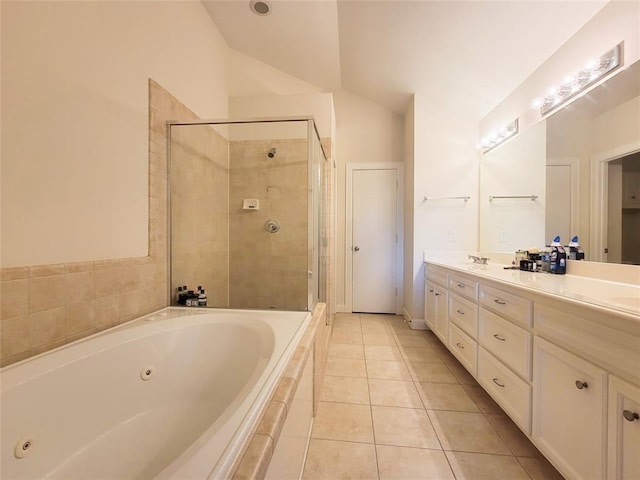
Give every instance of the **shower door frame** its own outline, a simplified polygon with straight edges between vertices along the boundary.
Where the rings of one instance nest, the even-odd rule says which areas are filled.
[[[308,265],[312,266],[307,272],[308,279],[307,298],[307,311],[312,311],[319,298],[319,270],[321,263],[319,256],[321,241],[322,208],[320,204],[322,199],[317,198],[321,193],[321,178],[317,185],[313,186],[312,143],[311,139],[314,134],[322,152],[322,161],[327,161],[327,157],[313,116],[291,116],[235,119],[205,119],[182,121],[170,120],[166,122],[167,150],[167,232],[168,286],[167,296],[168,306],[172,305],[173,292],[172,279],[172,250],[171,179],[171,168],[172,164],[171,153],[172,137],[171,133],[172,126],[188,126],[209,125],[213,126],[249,124],[298,122],[307,122],[307,160],[309,197],[307,219],[309,230],[307,239],[308,259]]]

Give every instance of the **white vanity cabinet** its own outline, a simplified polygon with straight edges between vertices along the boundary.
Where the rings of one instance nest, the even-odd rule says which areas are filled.
[[[611,374],[609,381],[608,416],[608,480],[640,479],[640,387],[631,384]]]
[[[448,280],[447,272],[440,269],[432,268],[428,268],[426,272],[425,293],[425,322],[430,329],[436,334],[443,343],[447,344],[448,332],[448,293],[446,288]]]
[[[583,280],[567,275],[566,279],[539,273],[505,271],[501,269],[448,266],[445,261],[427,267],[435,291],[449,298],[446,302],[433,298],[434,311],[428,314],[440,339],[560,472],[568,480],[640,480],[640,315],[597,300],[600,287],[604,296],[625,298],[639,294],[637,289],[613,286],[610,281],[596,286],[597,280],[588,280],[590,290],[588,295],[572,289]],[[448,331],[443,334],[442,303],[448,304]],[[596,299],[587,298],[592,292]]]
[[[537,336],[534,342],[533,399],[532,437],[537,446],[558,468],[567,478],[587,480],[605,478],[605,442],[606,434],[605,413],[607,389],[607,375],[605,371],[589,362]]]

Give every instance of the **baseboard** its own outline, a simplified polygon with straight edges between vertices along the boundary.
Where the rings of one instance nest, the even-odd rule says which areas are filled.
[[[352,313],[347,310],[346,305],[342,304],[337,304],[336,307],[336,313]]]
[[[415,330],[429,330],[424,319],[414,319],[410,314],[406,308],[403,308],[403,316],[411,328]]]

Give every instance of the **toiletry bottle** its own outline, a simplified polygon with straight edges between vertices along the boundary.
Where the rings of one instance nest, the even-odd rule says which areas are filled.
[[[574,236],[569,243],[568,248],[568,252],[569,254],[568,258],[572,260],[584,260],[584,251],[580,245],[579,246],[579,241],[578,236]]]
[[[551,253],[551,247],[549,246],[544,246],[546,247],[542,250],[541,261],[541,271],[544,272],[550,272],[550,267],[551,259],[550,261]]]
[[[560,237],[556,236],[551,243],[550,248],[550,273],[555,274],[560,273],[558,272],[559,258],[559,252],[558,247],[561,247],[560,241]]]
[[[182,290],[182,286],[178,286],[177,288],[175,301],[177,306],[181,304]]]
[[[206,293],[204,289],[201,289],[198,298],[198,306],[201,307],[206,307],[207,305],[207,297]]]
[[[556,247],[557,249],[557,264],[555,274],[566,274],[566,262],[567,258],[566,251],[562,245]]]

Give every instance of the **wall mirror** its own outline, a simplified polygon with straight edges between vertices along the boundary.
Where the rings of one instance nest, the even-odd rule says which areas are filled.
[[[587,260],[617,263],[640,264],[640,62],[636,62],[579,99],[481,157],[480,251],[512,253],[519,248],[541,247],[558,234],[565,245],[573,235],[578,235],[585,250]],[[507,193],[516,196],[536,195],[534,200],[524,198],[496,200],[495,196]]]

